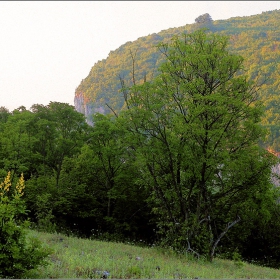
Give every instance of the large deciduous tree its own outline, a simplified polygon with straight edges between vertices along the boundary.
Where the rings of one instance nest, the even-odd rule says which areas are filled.
[[[181,37],[175,37],[171,42],[159,44],[159,48],[166,58],[166,62],[161,65],[160,74],[153,81],[134,86],[126,91],[128,109],[121,114],[134,136],[134,146],[141,175],[141,182],[150,190],[150,202],[158,218],[158,228],[166,244],[189,251],[198,255],[203,254],[212,259],[220,240],[235,224],[242,223],[243,213],[259,211],[260,201],[266,198],[262,194],[271,192],[271,167],[276,159],[258,145],[258,141],[265,133],[259,124],[262,113],[262,107],[258,100],[257,88],[246,77],[243,72],[243,58],[227,52],[228,38],[200,30],[190,34],[185,34]]]

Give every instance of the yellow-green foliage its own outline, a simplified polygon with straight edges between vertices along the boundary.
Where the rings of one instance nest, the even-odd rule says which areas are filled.
[[[22,220],[22,215],[26,214],[25,204],[21,197],[22,197],[24,193],[23,191],[25,187],[23,174],[22,173],[15,187],[13,193],[12,191],[11,172],[8,173],[4,180],[0,185],[0,268],[0,278],[19,278],[24,277],[26,273],[40,265],[47,265],[45,258],[49,255],[51,251],[44,248],[37,238],[32,238],[26,239],[26,229],[28,225],[28,222]]]
[[[280,73],[280,28],[280,10],[275,10],[247,17],[237,17],[226,20],[214,20],[209,31],[229,36],[230,40],[229,50],[233,53],[244,57],[244,67],[247,72],[248,78],[253,81],[258,85],[262,84],[259,93],[260,97],[266,108],[266,113],[262,121],[264,125],[271,126],[278,122],[279,108],[276,104],[279,100],[280,81],[279,77]],[[192,32],[199,27],[195,23],[176,28],[172,28],[139,38],[135,41],[125,43],[117,49],[110,52],[107,58],[97,62],[92,68],[89,74],[80,84],[76,90],[76,96],[83,96],[86,103],[90,105],[93,109],[101,107],[105,108],[105,113],[109,113],[110,109],[106,106],[106,102],[117,112],[123,108],[124,100],[119,88],[121,88],[120,77],[124,79],[126,85],[130,86],[132,83],[132,73],[133,65],[132,56],[134,59],[134,74],[136,83],[142,83],[145,78],[148,82],[156,75],[158,66],[163,62],[164,58],[155,45],[161,42],[167,42],[175,35]],[[274,140],[279,138],[279,133],[275,132],[270,139],[266,140],[271,147],[274,143],[274,148],[280,150],[280,144]]]
[[[1,191],[0,193],[1,199],[8,193],[11,186],[10,173],[9,171],[8,173],[4,180],[0,185],[0,189]]]
[[[0,185],[0,193],[1,201],[5,198],[3,197],[7,197],[8,194],[12,185],[11,180],[11,172],[9,171],[3,182]],[[15,187],[14,194],[14,199],[19,199],[24,193],[23,191],[25,187],[25,183],[23,173],[22,173]]]

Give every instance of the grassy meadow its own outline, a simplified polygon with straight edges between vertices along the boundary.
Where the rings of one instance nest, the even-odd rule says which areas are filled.
[[[29,236],[34,236],[41,240],[45,246],[52,248],[53,252],[49,257],[49,265],[38,269],[29,273],[28,278],[39,278],[43,279],[68,278],[127,279],[203,279],[207,278],[216,279],[280,279],[280,270],[262,267],[242,262],[235,262],[227,260],[215,259],[210,263],[203,260],[195,260],[187,256],[179,256],[168,250],[159,249],[154,247],[141,247],[129,244],[116,243],[69,237],[59,234],[53,234],[38,232],[33,230],[29,232]]]

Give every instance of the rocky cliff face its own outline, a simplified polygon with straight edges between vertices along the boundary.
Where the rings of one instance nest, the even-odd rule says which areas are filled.
[[[85,115],[88,124],[93,125],[92,116],[92,115],[96,113],[100,113],[104,114],[105,112],[105,108],[104,110],[103,106],[96,106],[86,98],[85,98],[83,93],[81,92],[76,92],[75,94],[74,101],[74,105],[77,111]]]
[[[271,177],[272,182],[275,187],[279,187],[280,185],[280,164],[276,164],[272,169],[272,179]],[[278,157],[280,160],[280,152],[277,152],[269,148],[267,150],[271,153]],[[279,202],[280,204],[280,200],[279,198]]]

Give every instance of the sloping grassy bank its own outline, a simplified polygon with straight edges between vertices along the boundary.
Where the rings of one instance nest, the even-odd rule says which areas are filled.
[[[49,258],[50,264],[47,268],[41,268],[29,274],[27,278],[93,278],[138,279],[150,278],[155,279],[193,279],[197,278],[228,279],[238,279],[242,278],[251,279],[280,279],[280,270],[262,267],[246,263],[236,263],[226,260],[216,259],[211,263],[200,260],[194,260],[185,256],[178,257],[171,251],[154,248],[145,248],[127,244],[99,241],[69,237],[59,234],[52,234],[30,231],[29,234],[38,238],[54,250]]]

